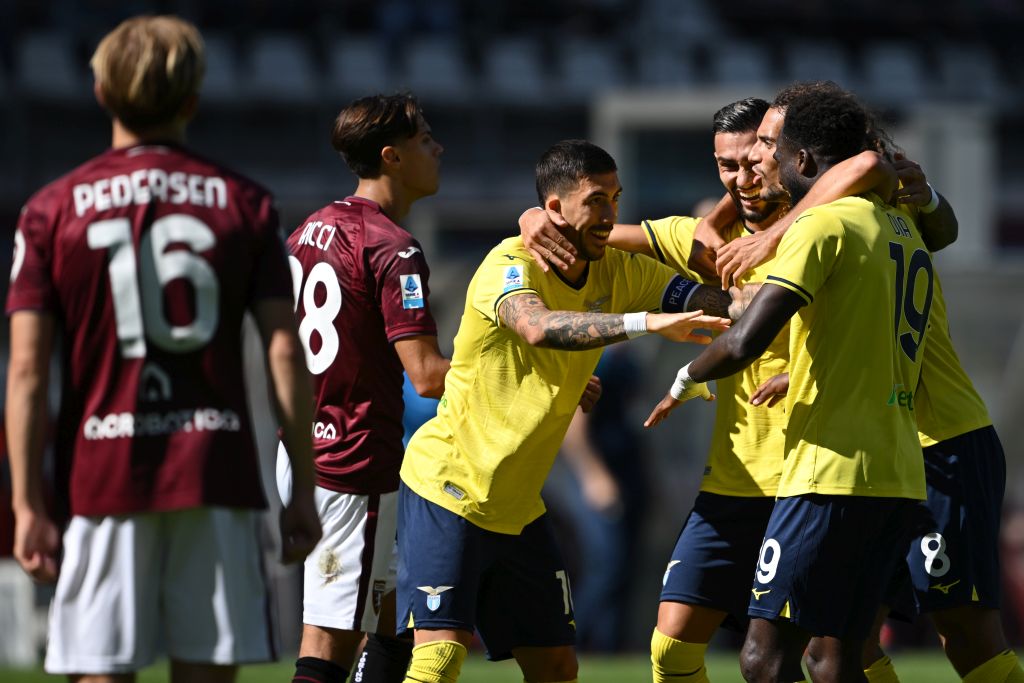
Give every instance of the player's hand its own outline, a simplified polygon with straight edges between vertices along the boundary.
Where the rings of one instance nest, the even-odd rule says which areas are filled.
[[[772,408],[787,395],[789,386],[789,373],[783,373],[773,377],[760,385],[750,397],[750,403],[756,406],[762,405],[767,401],[767,407]]]
[[[282,545],[281,558],[284,564],[302,561],[314,550],[322,535],[322,528],[315,504],[312,491],[300,492],[293,487],[290,503],[281,510],[280,523],[281,541]]]
[[[896,190],[892,200],[892,204],[910,204],[920,206],[925,206],[931,201],[932,191],[928,184],[927,179],[920,165],[901,154],[894,154],[892,165],[896,172],[900,182],[900,187]]]
[[[718,232],[712,228],[708,220],[702,220],[697,223],[692,243],[691,252],[686,265],[692,271],[711,281],[717,281],[719,277],[716,267],[716,261],[718,254],[718,250],[726,244]]]
[[[723,331],[727,329],[731,323],[730,319],[704,315],[702,310],[681,313],[647,313],[647,330],[652,333],[656,333],[672,341],[681,342],[689,342],[701,344],[711,344],[712,338],[709,334],[695,332],[696,329]]]
[[[644,423],[644,427],[649,428],[655,426],[667,418],[670,413],[678,406],[682,403],[697,397],[703,398],[706,401],[714,401],[717,397],[710,392],[706,383],[696,383],[681,395],[680,399],[676,399],[669,393],[658,403]]]
[[[569,227],[564,218],[556,212],[536,207],[525,212],[520,216],[519,225],[524,245],[544,272],[549,272],[550,264],[564,270],[575,262],[576,250],[568,240],[559,232],[558,227]]]
[[[602,393],[602,385],[599,377],[592,375],[586,386],[579,402],[580,407],[584,413],[588,413],[594,408]]]
[[[736,238],[718,249],[716,265],[717,272],[721,280],[722,288],[726,290],[752,269],[774,257],[780,239],[771,231],[760,231],[748,236]]]
[[[58,570],[59,531],[51,519],[44,513],[25,508],[15,510],[15,533],[13,553],[23,570],[35,580],[42,583],[52,583],[57,580]]]
[[[728,291],[732,298],[732,302],[728,308],[728,313],[731,320],[736,321],[740,319],[762,286],[762,283],[753,283],[740,287],[731,286]]]

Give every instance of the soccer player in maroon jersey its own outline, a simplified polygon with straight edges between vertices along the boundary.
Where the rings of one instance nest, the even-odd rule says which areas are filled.
[[[334,124],[332,143],[359,180],[353,195],[325,206],[303,221],[288,240],[300,336],[314,382],[315,412],[313,423],[317,505],[325,535],[305,563],[303,634],[294,680],[343,681],[364,633],[369,634],[356,672],[363,683],[403,680],[412,644],[395,638],[395,612],[397,493],[402,455],[403,367],[419,395],[440,398],[450,363],[439,352],[436,327],[428,306],[428,267],[419,243],[399,225],[415,201],[438,191],[441,145],[435,141],[414,96],[404,95],[362,97],[342,110]],[[284,500],[288,495],[288,463],[283,447],[278,459],[279,487]]]
[[[43,188],[29,200],[19,219],[7,309],[11,326],[6,418],[13,484],[17,559],[33,578],[58,582],[51,614],[46,670],[90,682],[129,681],[157,655],[157,642],[165,643],[173,681],[223,683],[234,679],[238,664],[274,658],[258,535],[263,496],[243,384],[241,326],[245,311],[253,312],[266,350],[276,410],[293,460],[294,493],[281,518],[284,560],[301,560],[321,536],[312,494],[309,386],[291,304],[287,262],[270,194],[254,183],[184,148],[184,129],[195,109],[204,64],[202,40],[194,26],[171,16],[128,19],[102,40],[92,60],[96,96],[113,118],[112,148]],[[64,382],[55,448],[67,479],[66,503],[72,516],[64,535],[58,579],[58,530],[43,510],[40,461],[46,432],[49,359],[60,327]]]

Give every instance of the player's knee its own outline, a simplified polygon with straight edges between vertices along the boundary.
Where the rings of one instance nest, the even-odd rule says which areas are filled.
[[[455,683],[458,679],[462,664],[466,657],[467,651],[465,646],[455,641],[434,641],[419,645],[413,648],[411,661],[405,679],[406,683]]]
[[[527,682],[531,683],[535,680],[552,681],[575,681],[578,676],[578,662],[573,648],[557,648],[552,651],[541,664],[542,671],[538,671],[536,678],[526,677]]]
[[[743,678],[749,683],[758,683],[762,681],[773,681],[778,679],[778,674],[782,659],[772,652],[756,639],[748,637],[742,648],[740,656],[740,665]]]

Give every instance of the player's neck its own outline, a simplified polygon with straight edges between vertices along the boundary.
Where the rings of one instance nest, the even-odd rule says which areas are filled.
[[[774,224],[788,212],[788,205],[781,204],[772,213],[764,219],[756,223],[749,221],[743,221],[745,226],[751,231],[758,232],[771,228]]]
[[[121,149],[138,145],[162,142],[184,143],[184,126],[177,124],[155,127],[142,132],[134,131],[127,128],[118,120],[114,118],[113,125],[111,146],[115,149]]]
[[[400,224],[407,215],[412,204],[418,197],[411,196],[403,187],[392,178],[382,174],[380,177],[372,179],[361,179],[353,195],[374,201],[381,207],[381,211],[396,224]]]

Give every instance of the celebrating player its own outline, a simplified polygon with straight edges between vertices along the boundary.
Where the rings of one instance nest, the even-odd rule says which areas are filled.
[[[569,583],[545,514],[539,491],[604,346],[651,331],[676,341],[706,341],[692,333],[693,328],[723,329],[729,321],[694,313],[647,313],[651,310],[683,310],[689,295],[698,289],[721,292],[683,279],[666,266],[607,248],[608,234],[615,219],[620,188],[614,162],[606,152],[583,140],[558,142],[543,155],[537,167],[537,193],[546,208],[559,212],[567,222],[566,235],[581,256],[568,271],[544,273],[533,261],[519,238],[506,239],[487,255],[470,284],[445,393],[436,416],[418,431],[407,448],[400,491],[398,616],[400,625],[414,630],[416,646],[406,680],[422,683],[449,683],[456,680],[476,625],[493,660],[515,657],[528,681],[571,681],[577,676]]]
[[[420,395],[440,398],[450,363],[440,354],[428,300],[428,268],[420,244],[399,225],[414,202],[438,191],[441,146],[434,138],[415,98],[410,95],[374,96],[359,99],[339,112],[331,141],[360,181],[353,195],[327,205],[304,220],[288,240],[302,340],[315,387],[314,444],[317,506],[325,534],[305,563],[303,633],[294,679],[304,681],[344,681],[364,631],[368,636],[357,670],[364,683],[396,683],[404,677],[412,644],[394,638],[398,472],[402,459],[403,367]],[[282,497],[287,499],[289,484],[288,460],[283,448],[278,458],[278,476]]]
[[[303,559],[321,535],[315,508],[309,431],[310,391],[291,306],[288,268],[271,196],[260,186],[183,148],[185,127],[194,112],[204,67],[203,46],[196,28],[178,18],[167,16],[128,19],[103,39],[92,58],[96,97],[113,118],[112,148],[42,189],[30,199],[20,216],[7,310],[12,318],[6,418],[16,519],[15,555],[26,571],[39,580],[57,579],[58,531],[43,509],[40,461],[46,432],[48,369],[58,323],[63,328],[64,382],[55,448],[69,486],[65,502],[72,516],[63,538],[63,555],[51,614],[45,669],[84,681],[129,681],[157,656],[158,641],[165,643],[173,682],[231,682],[239,663],[269,660],[274,656],[258,531],[264,501],[244,390],[240,328],[247,309],[254,314],[267,355],[276,408],[295,471],[294,496],[282,515],[283,556],[288,561]]]

